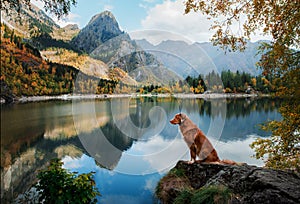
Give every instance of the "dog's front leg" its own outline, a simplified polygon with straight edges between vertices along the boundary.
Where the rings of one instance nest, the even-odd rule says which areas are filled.
[[[191,160],[187,163],[191,164],[195,162],[196,158],[196,153],[197,149],[195,143],[193,143],[190,147],[190,152]]]

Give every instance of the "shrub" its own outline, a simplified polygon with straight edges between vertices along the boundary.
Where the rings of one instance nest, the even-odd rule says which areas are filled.
[[[77,175],[77,173],[72,173],[67,170],[62,168],[63,162],[58,159],[53,159],[50,163],[49,167],[45,170],[39,171],[38,177],[39,181],[35,186],[39,195],[39,202],[44,203],[97,203],[96,196],[100,194],[98,190],[95,186],[95,181],[93,180],[93,176],[94,172],[89,172],[91,173]]]

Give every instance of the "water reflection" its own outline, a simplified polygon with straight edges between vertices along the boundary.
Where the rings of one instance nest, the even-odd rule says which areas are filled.
[[[52,102],[17,104],[10,106],[2,106],[1,119],[1,201],[9,203],[11,199],[28,188],[34,180],[37,170],[45,167],[48,161],[53,158],[63,158],[67,168],[80,171],[96,171],[97,184],[103,196],[101,202],[107,203],[122,197],[132,201],[136,201],[148,199],[152,202],[152,193],[154,184],[165,170],[171,167],[180,159],[188,158],[186,146],[181,137],[177,128],[167,123],[179,110],[179,102],[170,98],[139,98],[135,99],[116,99],[112,100],[82,101],[75,103],[58,101]],[[200,99],[182,99],[183,111],[209,136],[216,147],[221,158],[228,158],[238,161],[261,165],[258,161],[250,158],[252,152],[248,146],[256,135],[267,136],[269,133],[262,132],[257,125],[265,121],[281,117],[276,110],[281,102],[269,99],[249,100],[220,100],[208,101]],[[224,120],[223,129],[216,131],[222,131],[220,137],[214,137],[214,130],[209,130],[212,122],[218,124],[219,120]],[[226,112],[222,111],[225,103]],[[128,174],[121,174],[117,172],[122,172]]]

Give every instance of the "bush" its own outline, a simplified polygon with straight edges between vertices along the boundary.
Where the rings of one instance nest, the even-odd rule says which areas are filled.
[[[42,170],[38,175],[39,182],[35,186],[39,195],[39,202],[44,203],[97,203],[96,195],[100,195],[98,190],[95,186],[95,182],[93,178],[94,171],[87,174],[83,174],[77,175],[77,173],[72,173],[67,170],[62,168],[63,162],[58,159],[51,160],[50,166],[46,170]]]

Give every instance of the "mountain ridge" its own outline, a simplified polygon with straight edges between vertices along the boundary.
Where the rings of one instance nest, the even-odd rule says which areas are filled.
[[[81,57],[80,54],[89,55],[86,63],[82,63],[75,68],[83,71],[87,74],[93,74],[97,77],[107,79],[111,69],[118,68],[115,72],[121,69],[127,73],[129,78],[127,81],[135,80],[139,85],[152,84],[170,84],[183,79],[189,75],[192,76],[205,75],[213,71],[218,71],[229,70],[234,71],[239,70],[257,74],[258,71],[254,69],[255,65],[259,57],[255,56],[257,49],[256,43],[250,46],[245,53],[229,53],[225,54],[210,43],[197,43],[189,44],[183,41],[166,40],[156,45],[154,45],[145,40],[136,41],[132,40],[129,34],[121,30],[118,22],[111,11],[104,11],[93,16],[85,27],[80,30],[76,24],[68,25],[62,28],[55,24],[53,20],[46,20],[50,17],[45,18],[45,22],[50,25],[39,24],[45,33],[37,38],[31,38],[32,42],[36,40],[36,44],[32,43],[32,45],[44,45],[39,47],[46,57],[48,54],[48,59],[61,63],[71,65],[76,64]],[[68,58],[58,59],[64,56],[59,54],[61,49],[70,49],[71,53]],[[47,16],[43,11],[33,6],[36,15]],[[91,69],[85,69],[81,66],[87,66],[91,67]],[[34,19],[38,17],[32,16],[28,19]],[[74,57],[79,59],[72,62]],[[34,22],[29,20],[27,24]],[[120,73],[121,77],[125,73]],[[78,52],[77,56],[73,53]],[[32,14],[28,11],[28,15]]]
[[[202,43],[196,42],[192,44],[189,44],[183,41],[166,40],[156,45],[151,44],[150,42],[145,39],[141,40],[136,40],[137,44],[143,48],[143,49],[148,50],[162,61],[166,66],[172,70],[177,71],[181,69],[186,71],[179,72],[182,74],[195,75],[194,71],[195,72],[200,72],[200,74],[208,74],[207,71],[215,70],[219,72],[230,70],[236,72],[237,70],[246,72],[255,75],[259,75],[261,71],[257,69],[256,64],[260,60],[261,55],[257,54],[258,48],[261,41],[255,42],[249,42],[244,52],[229,52],[225,53],[225,51],[209,42],[204,42]],[[178,59],[171,60],[167,57],[171,54],[175,55]],[[210,70],[203,69],[204,66],[210,66]],[[167,53],[164,55],[160,54],[163,52]],[[200,57],[203,57],[202,61],[201,61]],[[208,65],[209,61],[212,62]],[[174,61],[179,60],[176,62]]]
[[[89,54],[92,58],[100,60],[106,63],[111,68],[118,67],[125,71],[134,79],[141,84],[145,83],[147,84],[151,82],[155,84],[168,84],[170,80],[177,80],[181,79],[161,64],[153,55],[142,50],[130,37],[126,32],[120,30],[119,25],[112,13],[108,11],[105,11],[93,16],[89,22],[71,41],[72,44],[77,46],[76,48]],[[170,78],[169,80],[163,79],[163,77],[160,73],[164,73]],[[139,72],[134,70],[139,69]]]

